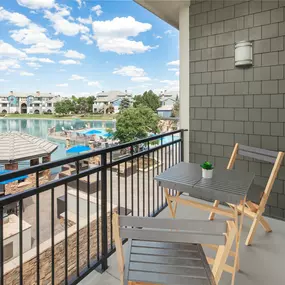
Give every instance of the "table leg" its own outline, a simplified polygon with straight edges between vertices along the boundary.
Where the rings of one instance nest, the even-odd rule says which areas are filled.
[[[175,217],[176,215],[176,214],[178,203],[179,202],[175,201],[174,212]],[[177,197],[181,196],[180,195],[180,192],[177,191],[176,196]]]
[[[176,208],[174,212],[174,210],[172,206],[172,203],[170,199],[169,200],[169,196],[170,196],[168,191],[170,190],[166,188],[164,188],[164,191],[167,202],[170,212],[171,217],[174,218],[175,218],[176,212]]]

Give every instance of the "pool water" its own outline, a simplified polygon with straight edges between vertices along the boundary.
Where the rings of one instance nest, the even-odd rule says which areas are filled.
[[[102,136],[103,138],[107,138],[110,137],[110,134],[104,130],[94,129],[88,129],[90,130],[81,131],[80,133],[90,136],[91,135],[95,135],[99,137]]]
[[[73,120],[63,120],[41,119],[18,119],[0,118],[0,133],[11,131],[17,131],[27,133],[34,136],[49,140],[57,144],[58,146],[57,150],[51,155],[51,160],[55,160],[60,159],[66,157],[66,153],[65,144],[62,140],[58,140],[52,139],[48,137],[48,129],[54,127],[55,127],[56,131],[61,131],[63,126],[66,130],[71,130],[71,126],[75,129],[84,127],[87,123],[91,125],[89,127],[98,129],[103,128],[115,128],[115,122],[111,121],[85,121],[77,119]],[[29,166],[28,161],[24,161],[19,163],[19,168],[24,168]]]

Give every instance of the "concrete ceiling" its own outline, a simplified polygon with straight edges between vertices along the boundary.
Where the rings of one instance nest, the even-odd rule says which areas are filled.
[[[179,29],[179,11],[181,7],[190,6],[190,4],[191,0],[134,0],[134,1],[154,14],[172,26],[178,29]]]

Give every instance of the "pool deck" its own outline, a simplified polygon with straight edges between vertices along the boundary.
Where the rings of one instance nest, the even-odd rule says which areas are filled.
[[[107,133],[105,130],[106,129],[94,128],[86,128],[82,129],[74,130],[69,130],[54,132],[53,133],[48,135],[49,138],[59,140],[66,141],[67,138],[69,138],[71,142],[78,143],[86,143],[90,140],[94,138],[94,136],[100,137],[101,136],[105,138],[107,137],[105,137]],[[87,135],[86,132],[91,131],[93,130],[97,130],[101,133],[95,134],[97,133]],[[77,134],[81,132],[82,136],[78,136]],[[67,134],[66,136],[64,133],[64,132]]]

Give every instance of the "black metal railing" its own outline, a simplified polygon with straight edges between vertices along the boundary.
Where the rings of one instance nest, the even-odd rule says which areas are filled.
[[[106,270],[108,265],[108,258],[115,250],[113,239],[112,218],[114,212],[121,214],[139,216],[155,216],[166,207],[166,203],[163,190],[153,178],[168,168],[183,160],[183,130],[178,130],[169,133],[158,135],[144,139],[51,162],[5,174],[0,176],[0,182],[25,175],[34,178],[34,183],[31,188],[16,194],[1,196],[0,201],[0,284],[76,284],[94,269]],[[18,223],[18,229],[12,233],[19,238],[13,240],[13,255],[7,253],[11,248],[9,230],[9,219],[13,216],[14,227]],[[41,173],[60,168],[59,173],[49,181],[41,181]],[[13,213],[12,205],[16,205],[17,211],[5,218],[8,207],[9,213]],[[86,161],[89,168],[81,167]],[[95,165],[94,157],[99,158]]]

